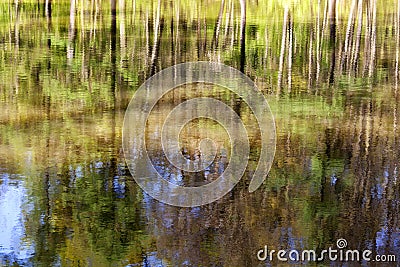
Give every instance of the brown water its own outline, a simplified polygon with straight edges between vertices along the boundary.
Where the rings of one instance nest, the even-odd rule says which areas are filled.
[[[247,1],[246,17],[242,16],[239,1],[118,1],[114,16],[109,2],[93,0],[72,1],[17,1],[0,3],[0,219],[0,265],[16,266],[276,266],[278,262],[258,261],[256,252],[266,245],[271,249],[314,249],[318,251],[336,246],[337,239],[346,238],[349,249],[370,250],[375,254],[400,256],[400,192],[399,169],[400,146],[398,125],[399,109],[399,59],[400,13],[397,1],[372,0],[356,1]],[[144,193],[133,180],[125,164],[121,133],[124,112],[136,89],[155,72],[178,63],[197,60],[218,61],[241,70],[253,79],[268,100],[275,118],[277,133],[277,148],[273,166],[264,184],[254,193],[248,193],[249,179],[259,156],[260,141],[256,131],[250,138],[251,155],[247,172],[235,189],[215,203],[195,208],[177,208],[159,202]],[[182,141],[188,148],[188,154],[194,155],[193,147],[205,130],[214,131],[220,148],[229,149],[226,132],[211,121],[195,120],[182,132]],[[148,126],[152,133],[148,140],[160,133],[157,124],[165,118],[165,112],[184,100],[198,95],[194,89],[183,88],[161,101],[152,114]],[[230,104],[250,129],[254,128],[254,117],[245,103],[228,91],[221,89],[212,92],[213,96]],[[203,174],[194,176],[171,173],[166,169],[164,176],[199,185],[208,181]],[[157,142],[149,142],[153,161],[163,167],[166,163]],[[319,264],[355,266],[360,263],[326,262]],[[214,164],[207,175],[215,175],[221,170]],[[387,266],[398,266],[399,262],[391,262]]]

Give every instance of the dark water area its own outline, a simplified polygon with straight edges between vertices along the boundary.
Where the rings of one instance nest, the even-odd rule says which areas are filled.
[[[277,266],[296,266],[300,262],[259,261],[256,253],[266,245],[271,249],[322,250],[337,246],[337,239],[346,239],[348,249],[371,250],[374,255],[394,255],[398,262],[382,263],[328,261],[300,263],[308,266],[400,266],[400,191],[399,168],[400,149],[399,114],[400,3],[394,0],[246,1],[225,0],[219,1],[100,1],[96,0],[46,1],[16,0],[0,2],[0,266]],[[258,134],[250,135],[251,156],[244,176],[231,192],[212,204],[191,208],[173,207],[153,199],[136,184],[126,165],[122,145],[122,127],[125,110],[138,87],[154,73],[176,64],[190,61],[217,61],[238,69],[250,77],[268,100],[275,119],[277,138],[276,153],[270,173],[260,188],[252,193],[248,193],[248,184],[259,156],[260,141]],[[148,127],[153,135],[148,137],[152,160],[162,168],[166,160],[153,136],[159,135],[159,123],[165,119],[166,113],[183,100],[198,96],[193,88],[178,88],[160,102],[150,117]],[[200,138],[205,128],[215,131],[219,144],[229,150],[226,133],[212,123],[196,119],[182,134],[182,142],[189,145]],[[212,92],[213,96],[229,103],[250,129],[255,127],[252,112],[237,96],[221,88]],[[163,170],[165,177],[200,183],[206,182],[206,178],[181,175]],[[207,175],[217,175],[221,170],[214,165]]]

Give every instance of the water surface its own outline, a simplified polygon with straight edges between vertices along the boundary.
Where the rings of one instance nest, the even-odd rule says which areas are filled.
[[[278,262],[260,262],[255,253],[266,245],[274,249],[313,249],[320,251],[336,244],[336,239],[345,238],[350,249],[370,249],[375,254],[394,254],[400,260],[400,194],[399,171],[400,146],[398,125],[399,109],[399,18],[398,3],[392,0],[344,1],[247,1],[245,18],[238,1],[118,1],[114,13],[109,2],[93,0],[71,1],[28,1],[1,2],[0,36],[0,264],[8,266],[273,266]],[[197,60],[217,61],[239,69],[252,78],[268,100],[276,120],[277,136],[277,151],[271,172],[259,190],[248,194],[248,183],[258,158],[260,141],[256,131],[250,131],[251,156],[246,173],[234,190],[215,203],[195,208],[177,208],[158,202],[147,195],[137,186],[126,167],[123,155],[121,129],[125,110],[136,89],[155,72],[178,63]],[[148,123],[151,158],[163,171],[166,178],[188,184],[201,185],[223,170],[220,163],[212,165],[206,174],[192,175],[173,172],[164,167],[167,162],[157,142],[165,113],[184,100],[199,96],[194,88],[178,88],[157,105]],[[188,157],[195,157],[194,145],[206,131],[216,133],[220,148],[229,151],[226,134],[221,127],[209,121],[195,120],[183,131],[182,138]],[[247,106],[235,95],[221,88],[212,92],[213,96],[231,105],[250,129],[254,128],[254,117]]]

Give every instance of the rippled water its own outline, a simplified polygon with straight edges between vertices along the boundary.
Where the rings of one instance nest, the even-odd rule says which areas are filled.
[[[92,0],[73,1],[19,1],[0,3],[0,237],[0,265],[11,266],[274,266],[279,262],[258,261],[256,252],[266,245],[272,249],[314,249],[318,251],[334,246],[339,238],[345,238],[350,249],[370,249],[375,254],[394,254],[400,259],[399,113],[399,14],[397,1],[370,0],[366,1],[247,1],[245,18],[239,1],[118,1],[114,16],[109,3]],[[260,140],[257,131],[249,131],[251,153],[246,173],[234,190],[212,204],[194,208],[177,208],[159,202],[144,193],[133,180],[126,166],[122,150],[122,123],[125,110],[136,89],[155,72],[178,63],[200,60],[221,62],[241,70],[253,79],[268,100],[275,118],[277,133],[277,150],[272,168],[264,184],[254,193],[248,193],[249,180],[258,160]],[[187,184],[201,185],[224,168],[219,163],[199,175],[171,172],[157,142],[166,112],[184,100],[199,96],[194,88],[178,88],[159,102],[149,119],[149,149],[153,162],[160,167],[166,178]],[[220,147],[229,150],[226,133],[213,122],[196,119],[183,130],[182,139],[187,157],[196,157],[195,144],[205,132],[215,132]],[[251,130],[254,126],[254,117],[248,107],[234,94],[221,88],[210,93],[230,105]],[[339,266],[340,262],[320,264]]]

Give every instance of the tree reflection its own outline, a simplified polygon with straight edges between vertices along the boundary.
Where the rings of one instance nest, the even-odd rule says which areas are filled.
[[[400,7],[399,1],[354,0],[346,2],[333,0],[315,1],[243,1],[188,2],[184,1],[111,1],[57,2],[46,0],[42,12],[36,3],[26,1],[0,4],[4,15],[0,28],[1,51],[0,56],[0,124],[0,172],[14,174],[25,181],[27,208],[22,210],[26,236],[23,241],[33,245],[35,253],[14,264],[42,266],[61,265],[125,266],[129,264],[179,266],[258,266],[256,252],[265,245],[275,249],[288,248],[321,250],[334,245],[338,238],[346,238],[353,249],[370,249],[377,253],[400,253],[398,160],[400,143],[398,135]],[[269,99],[276,121],[278,133],[277,152],[273,167],[264,185],[254,193],[248,193],[248,184],[259,153],[259,132],[250,136],[252,154],[246,174],[234,190],[215,203],[196,208],[175,208],[155,201],[141,191],[126,170],[121,148],[121,130],[124,110],[137,87],[147,78],[159,70],[178,63],[197,60],[216,60],[240,69],[252,78]],[[230,93],[209,91],[233,108],[250,127],[255,127],[255,121],[249,109]],[[162,103],[152,119],[161,121],[167,109],[192,96],[188,91],[175,91]],[[205,172],[196,175],[180,173],[188,183],[207,183]],[[163,167],[166,163],[160,147],[153,145],[153,161]],[[191,138],[200,134],[200,121],[186,133]],[[185,151],[189,157],[195,158],[195,151]],[[157,133],[157,129],[148,124],[150,133]],[[219,168],[215,162],[210,178]]]

